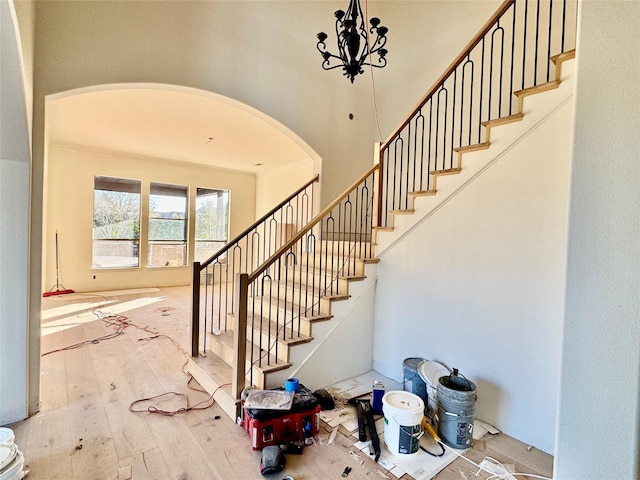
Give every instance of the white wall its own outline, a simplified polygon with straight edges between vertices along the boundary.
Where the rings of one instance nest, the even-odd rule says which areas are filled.
[[[568,251],[566,310],[563,335],[563,354],[554,477],[563,480],[636,480],[638,476],[640,410],[640,135],[640,2],[636,1],[581,2],[577,56],[577,70]]]
[[[28,314],[27,303],[28,280],[29,165],[30,159],[27,108],[24,91],[22,62],[15,13],[12,2],[0,0],[0,58],[2,62],[0,80],[0,425],[25,418],[28,408],[28,337],[27,322]]]
[[[260,172],[256,176],[256,219],[265,214],[272,208],[308,182],[314,177],[312,162],[305,161],[295,164]],[[319,195],[320,190],[318,182],[314,186],[314,194]]]
[[[478,386],[477,417],[496,426],[504,432],[547,452],[553,452],[560,356],[563,303],[571,123],[572,110],[571,101],[562,106],[483,173],[450,199],[396,245],[382,253],[378,271],[374,340],[374,368],[396,380],[402,380],[402,361],[409,357],[424,357],[458,369]],[[473,162],[473,153],[464,157],[463,164]]]
[[[213,168],[196,164],[124,154],[58,146],[53,145],[49,150],[48,164],[47,228],[45,235],[47,249],[46,290],[55,284],[55,230],[59,231],[59,268],[61,275],[60,284],[77,291],[92,291],[125,288],[190,284],[191,278],[191,266],[160,268],[147,268],[144,261],[146,246],[140,245],[141,267],[132,269],[92,269],[92,242],[94,175],[142,180],[142,189],[148,193],[149,182],[175,184],[189,187],[191,216],[195,211],[194,201],[196,187],[230,190],[230,237],[234,237],[252,223],[255,217],[255,174]],[[141,226],[146,226],[146,219],[143,215]]]

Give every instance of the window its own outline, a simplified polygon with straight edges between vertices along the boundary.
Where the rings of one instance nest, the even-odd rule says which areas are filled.
[[[188,190],[185,186],[151,183],[149,199],[149,232],[148,239],[149,243],[148,266],[181,266],[187,264],[187,206]]]
[[[229,192],[224,190],[218,190],[202,188],[197,188],[196,203],[195,242],[195,248],[194,257],[195,261],[203,262],[214,254],[228,242],[229,202]]]
[[[141,185],[140,181],[106,177],[94,176],[93,255],[93,268],[122,268],[139,266],[140,210],[140,195]]]

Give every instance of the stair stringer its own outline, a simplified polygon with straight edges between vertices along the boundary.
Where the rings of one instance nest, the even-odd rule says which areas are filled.
[[[561,78],[557,87],[549,90],[540,89],[540,93],[520,98],[522,118],[521,120],[492,127],[490,131],[490,144],[488,148],[469,151],[461,155],[461,169],[456,175],[437,175],[437,194],[413,196],[413,205],[409,205],[412,214],[391,213],[391,228],[376,229],[374,238],[376,255],[380,257],[387,249],[392,248],[414,229],[470,184],[494,163],[501,159],[563,106],[572,99],[574,87],[574,62],[573,58],[562,61]]]
[[[377,263],[366,263],[363,280],[349,282],[349,300],[333,302],[331,307],[332,319],[324,322],[314,323],[312,329],[313,341],[290,348],[290,362],[293,367],[267,374],[267,388],[282,386],[286,378],[295,377],[308,388],[315,390],[344,379],[359,375],[371,370],[373,362],[373,325],[377,268]]]

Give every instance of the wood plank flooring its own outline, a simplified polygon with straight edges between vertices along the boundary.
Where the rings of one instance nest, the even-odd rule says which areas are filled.
[[[259,472],[261,453],[252,451],[249,437],[243,429],[228,419],[218,406],[171,416],[129,412],[132,401],[170,392],[186,393],[192,405],[207,400],[208,395],[186,388],[187,377],[181,370],[186,358],[170,337],[184,350],[189,344],[189,289],[184,286],[143,291],[135,294],[112,292],[105,296],[113,303],[98,306],[106,300],[101,295],[75,294],[43,298],[43,328],[42,353],[103,336],[113,332],[99,317],[116,312],[127,317],[127,321],[147,330],[130,326],[114,338],[43,356],[41,366],[41,411],[31,418],[9,426],[15,430],[17,443],[24,454],[30,480],[248,480],[265,478]],[[288,455],[285,471],[269,477],[279,480],[288,475],[297,480],[315,480],[340,478],[346,466],[352,467],[349,480],[394,478],[369,458],[361,466],[350,454],[354,440],[340,430],[333,445],[325,444],[331,430],[324,424],[317,445],[305,447],[303,455]],[[552,457],[502,434],[482,437],[465,455],[478,464],[486,455],[514,465],[517,470],[552,477]],[[487,479],[489,475],[485,473],[475,476],[477,468],[462,459],[457,459],[436,476],[436,480]],[[177,396],[153,401],[160,409],[173,410],[183,406]],[[61,315],[59,307],[66,307],[67,313]],[[150,331],[162,334],[155,339]],[[406,474],[401,480],[412,480]]]

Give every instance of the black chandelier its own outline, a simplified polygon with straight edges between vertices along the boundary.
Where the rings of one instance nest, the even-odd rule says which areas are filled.
[[[342,67],[343,73],[353,83],[356,75],[364,73],[363,67],[370,65],[377,68],[385,67],[387,62],[385,57],[388,52],[384,47],[387,40],[386,36],[388,28],[380,25],[380,19],[376,17],[371,18],[369,22],[371,26],[368,33],[365,24],[365,20],[359,0],[350,0],[347,11],[337,10],[334,14],[336,21],[335,25],[338,42],[338,56],[327,51],[325,41],[329,37],[323,31],[317,34],[318,41],[317,48],[323,57],[322,68],[326,70]],[[368,42],[368,34],[376,36],[373,43]],[[375,64],[371,59],[372,54],[377,54],[378,58]],[[340,63],[332,64],[332,59],[337,59]]]

